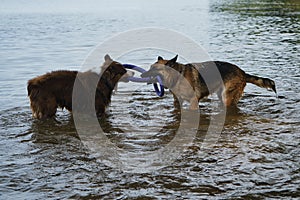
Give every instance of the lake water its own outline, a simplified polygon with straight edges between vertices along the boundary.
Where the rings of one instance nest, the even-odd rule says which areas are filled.
[[[298,0],[276,1],[235,0],[229,1],[161,1],[156,0],[146,3],[135,0],[123,2],[113,1],[101,3],[92,0],[90,5],[82,1],[75,1],[72,5],[68,0],[37,4],[32,1],[25,5],[5,1],[0,11],[0,97],[0,199],[191,199],[296,199],[300,198],[300,61],[300,4]],[[192,39],[203,47],[213,60],[221,60],[235,63],[250,74],[271,78],[276,82],[279,98],[273,93],[252,85],[247,85],[244,95],[238,105],[240,110],[227,113],[224,125],[216,143],[208,148],[200,148],[212,115],[209,105],[217,103],[214,96],[200,102],[201,117],[193,142],[188,145],[177,159],[160,169],[145,173],[128,173],[110,166],[95,157],[77,136],[77,131],[70,113],[66,111],[58,111],[56,120],[39,121],[32,119],[26,88],[29,79],[53,70],[62,69],[79,69],[87,56],[98,44],[121,32],[143,27],[154,27],[177,31]],[[124,159],[133,152],[150,152],[162,148],[173,140],[179,125],[181,113],[173,108],[173,97],[168,91],[163,98],[156,97],[151,85],[129,83],[120,85],[119,92],[113,96],[108,117],[100,123],[108,138],[117,146],[125,151]],[[167,58],[173,57],[176,53],[152,49],[128,53],[117,60],[123,63],[133,63],[147,69],[159,54]]]

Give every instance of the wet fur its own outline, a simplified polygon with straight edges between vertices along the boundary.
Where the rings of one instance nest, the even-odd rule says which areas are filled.
[[[50,118],[55,115],[57,108],[64,108],[72,112],[73,87],[77,76],[78,77],[77,92],[78,93],[74,94],[75,98],[94,98],[90,95],[95,93],[95,108],[97,116],[103,115],[106,107],[110,104],[112,93],[113,90],[120,78],[127,72],[123,66],[119,63],[111,60],[105,60],[111,63],[105,67],[102,67],[101,77],[99,81],[99,74],[91,71],[83,72],[62,70],[50,72],[32,79],[28,81],[27,89],[30,100],[30,104],[34,118],[41,119]],[[89,106],[85,105],[77,105],[79,111],[90,112],[86,110]],[[91,91],[91,84],[98,82],[95,92]],[[83,101],[79,100],[75,102],[90,102],[85,100]]]
[[[174,95],[174,102],[175,106],[179,106],[185,100],[190,102],[190,109],[194,110],[198,109],[199,100],[213,93],[217,93],[219,98],[225,106],[229,107],[236,106],[243,93],[246,83],[251,83],[263,88],[272,89],[276,94],[275,82],[271,79],[254,76],[246,73],[236,65],[227,62],[217,61],[211,61],[199,63],[187,64],[176,63],[177,57],[176,55],[172,60],[165,60],[161,57],[151,66],[150,70],[142,74],[142,77],[154,77],[158,75],[162,77],[165,86],[169,88]],[[215,78],[216,67],[221,76],[221,79]],[[205,81],[203,77],[210,77]],[[206,85],[209,84],[209,87]]]

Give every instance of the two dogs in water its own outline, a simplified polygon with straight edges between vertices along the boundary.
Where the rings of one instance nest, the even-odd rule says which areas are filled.
[[[105,112],[106,107],[110,104],[112,93],[118,82],[119,81],[128,82],[128,77],[134,76],[134,73],[125,69],[121,63],[114,61],[106,54],[104,64],[102,65],[100,74],[92,71],[83,72],[62,70],[50,72],[32,79],[28,81],[27,89],[31,107],[34,118],[41,119],[50,118],[54,116],[58,107],[71,111],[74,106],[75,102],[72,102],[73,98],[79,99],[83,98],[85,100],[76,102],[86,102],[76,106],[79,112],[86,112],[91,109],[88,105],[91,101],[95,105],[92,109],[96,110],[97,116],[102,116]],[[195,110],[199,108],[198,104],[201,99],[213,93],[216,93],[224,105],[228,107],[236,106],[243,93],[246,83],[251,83],[261,87],[273,90],[276,94],[275,82],[270,79],[251,75],[246,73],[236,65],[230,63],[218,61],[211,61],[199,63],[182,64],[177,62],[177,56],[170,60],[166,60],[159,56],[156,62],[150,67],[149,71],[144,72],[141,76],[153,79],[157,76],[161,77],[164,85],[174,94],[174,106],[180,106],[185,101],[190,102],[190,109]],[[220,78],[217,77],[215,72],[219,73]],[[76,90],[73,88],[76,81]],[[209,76],[208,80],[205,76]]]

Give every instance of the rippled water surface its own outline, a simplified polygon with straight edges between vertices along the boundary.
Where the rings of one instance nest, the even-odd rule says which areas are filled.
[[[275,1],[236,0],[228,1],[153,1],[147,4],[132,0],[125,3],[114,1],[93,6],[70,4],[70,10],[62,8],[58,5],[46,5],[34,6],[30,3],[22,9],[18,6],[5,3],[4,7],[12,8],[16,6],[19,10],[1,8],[0,27],[0,128],[0,199],[159,199],[163,198],[174,199],[296,199],[300,198],[300,75],[300,5],[298,0]],[[217,134],[218,141],[213,145],[202,147],[210,122],[221,113],[210,105],[217,105],[217,99],[213,96],[200,102],[200,120],[195,129],[185,129],[187,135],[193,132],[193,141],[184,145],[180,154],[163,165],[156,166],[158,170],[141,173],[129,173],[108,164],[101,159],[101,155],[116,156],[105,149],[98,148],[95,154],[80,138],[71,114],[64,110],[59,110],[55,120],[39,121],[32,119],[26,88],[27,80],[52,70],[63,69],[79,69],[84,60],[97,44],[120,32],[142,27],[159,27],[180,32],[202,45],[214,60],[222,60],[235,63],[250,74],[272,78],[277,83],[278,97],[272,92],[247,84],[244,95],[238,105],[240,110],[227,112],[221,134]],[[173,108],[173,96],[168,92],[163,98],[156,97],[151,85],[131,83],[122,83],[114,96],[106,119],[100,120],[100,124],[110,142],[122,150],[121,159],[125,164],[133,164],[131,156],[165,149],[177,138],[179,125],[189,125],[193,119],[186,118],[182,120],[182,115],[195,116],[186,109],[181,112]],[[177,52],[164,52],[160,50],[150,49],[126,53],[117,60],[124,63],[133,63],[147,69],[159,54],[169,59]],[[96,129],[92,128],[84,132],[92,135]],[[161,151],[161,158],[167,158],[165,154]],[[68,5],[67,1],[62,1],[64,5]]]

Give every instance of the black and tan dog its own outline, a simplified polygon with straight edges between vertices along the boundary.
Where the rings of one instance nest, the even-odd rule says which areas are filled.
[[[181,105],[184,100],[185,100],[190,102],[190,109],[195,110],[199,108],[198,104],[199,100],[215,92],[226,107],[236,106],[243,93],[246,83],[251,83],[263,88],[272,89],[276,94],[275,82],[269,79],[250,75],[246,73],[236,65],[230,63],[218,61],[212,61],[190,64],[182,64],[177,62],[177,55],[172,60],[165,60],[161,57],[151,66],[150,70],[140,75],[143,77],[153,77],[160,75],[165,86],[169,88],[174,95],[175,101],[174,100],[175,105]]]
[[[101,116],[105,111],[105,109],[110,103],[113,90],[118,82],[119,81],[127,82],[128,76],[133,76],[133,72],[127,71],[122,64],[114,61],[106,54],[104,63],[101,69],[101,74],[91,71],[82,72],[62,70],[60,71],[55,71],[39,76],[28,81],[27,89],[30,100],[30,104],[34,118],[41,119],[49,118],[54,116],[58,107],[65,108],[70,111],[72,111],[72,99],[75,98],[78,105],[76,105],[78,111],[82,111],[86,112],[85,108],[92,107],[94,112],[96,111],[97,116]],[[93,101],[95,106],[84,105]],[[76,83],[76,91],[73,91],[75,80],[79,82]],[[97,91],[91,91],[93,87]],[[94,101],[89,100],[94,98]],[[102,78],[99,78],[100,74]]]

